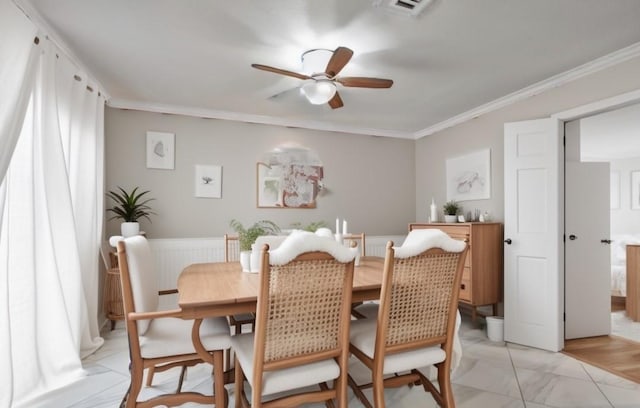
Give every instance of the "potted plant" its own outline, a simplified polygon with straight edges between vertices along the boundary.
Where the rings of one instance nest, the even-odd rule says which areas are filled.
[[[279,234],[280,229],[274,222],[267,220],[258,221],[248,228],[245,228],[242,223],[235,219],[231,219],[230,225],[238,235],[240,254],[240,261],[244,271],[251,271],[251,254],[252,246],[259,236]]]
[[[296,222],[291,224],[291,225],[294,229],[298,229],[311,232],[316,232],[318,229],[323,228],[327,228],[328,224],[324,221],[315,221],[317,222],[312,222],[306,225],[304,225],[300,222]]]
[[[139,219],[145,218],[151,222],[150,215],[155,215],[148,203],[155,199],[143,197],[150,192],[147,191],[138,192],[138,187],[133,188],[132,192],[128,192],[118,185],[118,191],[108,191],[107,196],[112,199],[115,203],[113,207],[106,209],[114,214],[109,220],[116,219],[122,219],[121,230],[122,237],[127,237],[139,234]]]
[[[460,208],[460,205],[454,200],[450,200],[443,205],[444,216],[445,218],[445,222],[449,223],[453,223],[457,222],[457,214]]]

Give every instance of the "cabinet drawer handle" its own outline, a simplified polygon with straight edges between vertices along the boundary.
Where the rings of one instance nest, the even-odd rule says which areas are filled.
[[[461,290],[465,290],[466,287],[465,284],[461,284],[460,286]]]

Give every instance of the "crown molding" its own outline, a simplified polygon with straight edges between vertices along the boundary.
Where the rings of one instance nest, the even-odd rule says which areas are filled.
[[[483,115],[560,86],[597,72],[624,62],[633,58],[640,56],[640,42],[629,46],[554,76],[480,106],[414,133],[413,138],[417,140],[421,138],[460,124]]]
[[[320,121],[297,120],[263,115],[253,115],[236,112],[216,110],[183,106],[164,104],[142,102],[116,98],[112,98],[107,101],[107,105],[113,108],[127,109],[169,114],[173,114],[210,119],[219,119],[249,123],[288,127],[334,132],[407,139],[413,139],[413,135],[409,132],[383,130],[378,129],[339,125]]]

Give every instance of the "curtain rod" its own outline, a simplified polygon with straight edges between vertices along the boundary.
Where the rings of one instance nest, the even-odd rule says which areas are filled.
[[[91,72],[71,50],[65,43],[57,38],[61,38],[53,28],[46,22],[32,5],[28,1],[22,0],[11,0],[14,5],[29,19],[40,32],[34,39],[34,43],[38,44],[41,41],[39,37],[43,36],[54,44],[71,62],[79,71],[84,72],[87,76],[89,81],[93,83],[99,90],[98,94],[105,97],[105,102],[110,99],[110,95],[105,91],[105,87],[93,76]],[[93,88],[88,86],[88,90],[93,91]]]

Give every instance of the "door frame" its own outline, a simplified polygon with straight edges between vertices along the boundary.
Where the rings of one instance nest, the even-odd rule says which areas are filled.
[[[640,103],[640,89],[635,90],[579,106],[550,115],[551,118],[557,118],[561,123],[561,137],[565,137],[565,123],[571,121],[580,119],[598,114],[603,113],[621,108],[638,103]],[[564,233],[565,225],[558,225],[558,229],[562,228]],[[561,272],[564,278],[566,265]],[[564,180],[558,180],[558,183],[564,183]],[[565,292],[568,290],[565,284]],[[566,189],[563,186],[563,191]]]

